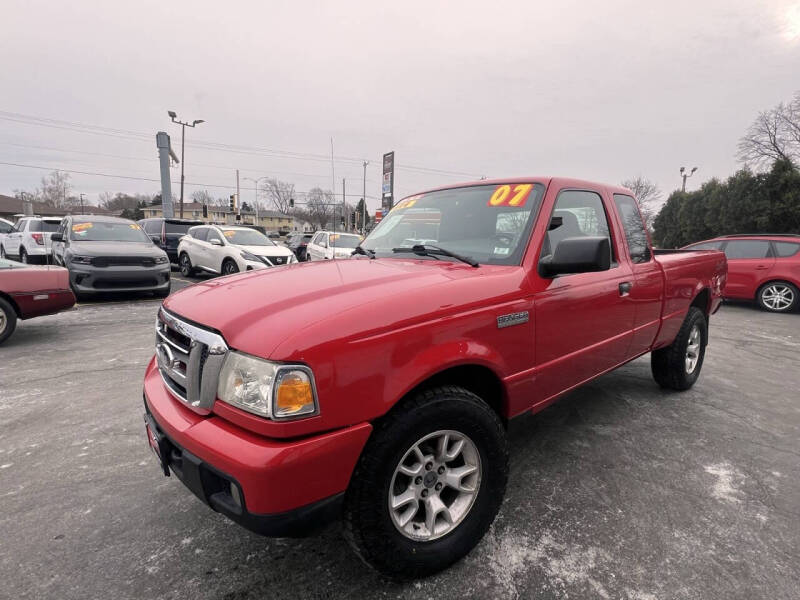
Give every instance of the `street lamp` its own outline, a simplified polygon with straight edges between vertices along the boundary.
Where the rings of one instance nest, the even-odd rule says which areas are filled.
[[[263,179],[268,179],[270,176],[264,176],[257,178],[243,177],[244,180],[249,180],[254,182],[255,186],[255,195],[254,206],[255,210],[256,224],[260,224],[258,202],[258,182]]]
[[[204,120],[195,120],[191,123],[178,120],[177,115],[174,111],[168,111],[168,115],[173,122],[182,126],[181,157],[181,177],[180,200],[180,218],[183,218],[184,206],[184,150],[185,128],[187,126],[194,128],[195,126],[204,122]]]
[[[685,192],[687,178],[691,177],[698,169],[696,166],[692,168],[690,172],[687,173],[685,167],[681,166],[680,169],[680,173],[682,177],[682,192]]]

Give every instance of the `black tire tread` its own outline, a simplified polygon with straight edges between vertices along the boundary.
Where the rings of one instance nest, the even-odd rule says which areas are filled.
[[[668,346],[651,352],[651,368],[654,379],[661,387],[681,391],[688,389],[693,385],[697,378],[687,378],[684,365],[686,343],[692,327],[699,321],[703,322],[701,333],[702,340],[701,361],[698,365],[695,372],[698,376],[703,364],[705,347],[707,343],[707,323],[705,314],[699,308],[691,306],[673,342]]]
[[[482,411],[493,425],[499,437],[505,441],[505,429],[496,412],[475,394],[456,385],[443,385],[426,389],[406,399],[374,424],[374,430],[351,477],[351,486],[347,490],[343,515],[343,535],[359,558],[366,564],[393,579],[399,580],[407,578],[407,574],[392,573],[378,567],[370,556],[391,556],[394,551],[390,540],[386,537],[373,535],[375,528],[364,522],[364,516],[369,513],[369,505],[364,506],[367,500],[352,483],[357,482],[382,468],[376,448],[392,439],[393,433],[409,418],[424,419],[427,413],[440,402],[455,401],[466,402]],[[493,465],[502,472],[502,488],[504,492],[508,476],[508,453],[505,444],[501,450],[503,458],[500,465]],[[425,576],[440,569],[429,570],[422,564],[408,566],[408,573],[414,576]],[[480,538],[484,535],[491,524],[490,520],[480,532]],[[493,512],[497,513],[502,499],[502,493]]]
[[[4,298],[0,297],[0,308],[6,315],[7,324],[5,330],[0,335],[0,344],[1,344],[12,335],[16,328],[17,320],[17,313],[13,306]]]

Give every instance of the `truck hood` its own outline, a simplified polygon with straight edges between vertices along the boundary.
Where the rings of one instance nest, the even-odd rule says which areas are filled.
[[[219,331],[231,347],[258,356],[280,360],[303,360],[304,350],[334,340],[362,338],[438,316],[442,317],[484,303],[487,297],[500,301],[518,296],[524,274],[520,267],[494,266],[485,265],[476,269],[460,262],[396,259],[354,259],[294,264],[283,268],[249,272],[215,279],[188,287],[170,296],[164,303],[166,309],[193,322]]]
[[[68,248],[73,254],[85,256],[119,256],[142,257],[156,257],[164,255],[164,251],[159,248],[152,243],[148,242],[114,242],[92,241],[80,241],[76,240],[71,242]]]

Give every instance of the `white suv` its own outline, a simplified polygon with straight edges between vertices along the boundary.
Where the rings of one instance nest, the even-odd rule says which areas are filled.
[[[0,257],[14,256],[18,258],[20,262],[27,263],[38,261],[47,262],[51,249],[50,237],[58,228],[62,218],[56,217],[22,217],[14,226],[0,241]]]
[[[355,248],[360,244],[362,240],[361,236],[354,234],[340,233],[329,231],[318,231],[307,245],[306,252],[307,261],[315,261],[338,258],[349,258],[352,254]]]
[[[247,227],[219,225],[193,226],[180,241],[178,247],[178,261],[182,275],[190,276],[198,270],[216,274],[230,274],[242,271],[254,270],[286,265],[297,261],[291,250],[274,242],[256,230]]]

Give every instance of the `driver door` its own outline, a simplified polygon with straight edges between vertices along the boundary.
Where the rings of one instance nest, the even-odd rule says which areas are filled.
[[[225,244],[224,237],[217,229],[212,227],[208,231],[207,242],[201,242],[203,247],[205,266],[217,273],[222,273],[222,263],[225,252],[224,248]],[[219,244],[214,243],[219,241]]]

